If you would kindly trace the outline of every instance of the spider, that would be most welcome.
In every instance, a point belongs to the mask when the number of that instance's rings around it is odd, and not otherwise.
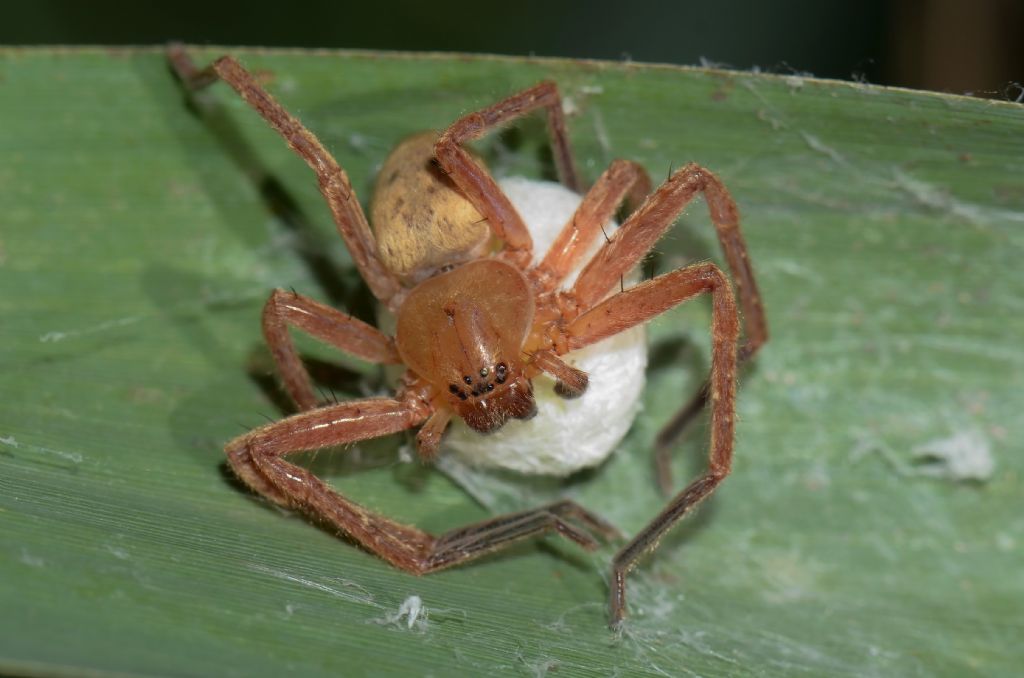
[[[654,193],[645,170],[637,163],[616,159],[595,182],[540,263],[532,264],[532,239],[523,221],[483,163],[462,145],[532,111],[545,111],[554,160],[562,184],[579,194],[583,191],[570,148],[560,94],[554,82],[543,82],[458,119],[442,133],[422,133],[402,141],[383,164],[371,208],[372,231],[343,169],[310,131],[280,105],[234,58],[227,56],[198,69],[179,45],[167,50],[173,70],[189,92],[223,79],[268,122],[314,171],[338,229],[371,293],[398,318],[395,336],[296,292],[274,290],[264,308],[261,325],[285,388],[301,412],[232,439],[225,447],[230,467],[249,488],[278,505],[300,511],[342,533],[394,566],[419,576],[486,555],[525,538],[555,532],[590,550],[619,534],[609,523],[570,500],[474,523],[436,536],[389,519],[340,495],[307,470],[286,460],[293,453],[347,444],[420,427],[415,438],[418,455],[427,462],[437,455],[445,428],[456,416],[483,435],[514,419],[529,419],[536,411],[532,380],[543,372],[555,379],[558,394],[571,399],[586,391],[589,377],[562,356],[644,323],[667,310],[705,293],[712,296],[712,366],[704,387],[658,438],[665,441],[706,401],[710,406],[709,469],[668,501],[667,506],[614,556],[611,567],[610,621],[616,627],[626,615],[626,577],[641,556],[655,548],[663,535],[727,476],[732,465],[737,367],[768,339],[765,316],[731,196],[715,174],[693,163],[676,170]],[[394,396],[320,405],[288,331],[292,327],[371,363],[404,365],[406,369]],[[698,192],[704,196],[734,283],[712,262],[695,263],[621,290],[621,280],[640,262]],[[626,201],[640,203],[617,231],[607,237],[570,286],[564,281],[603,236],[603,227]],[[743,308],[745,344],[739,348],[740,319],[732,284]]]

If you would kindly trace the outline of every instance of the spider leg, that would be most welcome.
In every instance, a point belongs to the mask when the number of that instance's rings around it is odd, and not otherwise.
[[[618,624],[626,613],[625,590],[626,577],[642,555],[656,547],[662,536],[695,505],[710,494],[729,473],[733,454],[739,318],[733,291],[725,274],[713,263],[701,263],[665,274],[610,297],[583,313],[569,324],[566,330],[569,350],[580,348],[647,321],[661,313],[700,294],[712,294],[712,353],[709,396],[711,407],[711,433],[708,471],[669,501],[666,507],[614,557],[612,570],[611,613],[612,625]]]
[[[572,291],[581,308],[588,308],[600,300],[617,285],[622,276],[629,272],[653,247],[673,223],[676,217],[698,193],[703,193],[743,311],[745,339],[741,354],[750,358],[768,339],[768,330],[763,306],[739,223],[738,209],[727,189],[713,173],[696,164],[689,164],[673,173],[626,221],[582,271]]]
[[[401,290],[399,281],[390,273],[379,259],[375,240],[345,172],[314,135],[262,88],[252,75],[230,56],[224,56],[202,69],[197,68],[180,44],[168,47],[167,55],[174,72],[188,91],[199,90],[223,79],[282,136],[288,144],[316,173],[321,191],[330,208],[337,227],[361,275],[376,298],[386,304]]]
[[[256,429],[228,443],[226,449],[229,462],[238,477],[256,492],[280,505],[300,511],[335,528],[394,565],[407,570],[415,570],[420,559],[433,543],[433,538],[415,528],[403,525],[376,514],[335,492],[309,471],[286,461],[284,457],[291,453],[356,442],[405,430],[419,423],[425,417],[412,404],[390,399],[371,399],[347,402],[301,413]]]
[[[284,386],[300,410],[308,410],[317,406],[310,376],[298,355],[288,329],[289,325],[301,329],[312,336],[345,352],[373,363],[384,364],[401,364],[394,339],[362,321],[317,301],[290,291],[275,289],[265,304],[262,319],[263,332],[276,364]]]
[[[423,408],[411,403],[388,399],[371,399],[343,403],[302,413],[254,430],[229,442],[226,449],[229,462],[238,477],[257,493],[282,506],[298,510],[338,530],[394,566],[414,574],[421,574],[446,568],[484,555],[529,537],[555,532],[589,549],[598,546],[588,529],[608,538],[619,536],[615,528],[572,502],[565,501],[528,511],[494,518],[449,531],[439,537],[379,515],[337,493],[307,470],[286,461],[287,454],[350,443],[402,431],[418,424],[428,417]]]
[[[631,210],[637,207],[651,190],[651,181],[643,167],[636,162],[615,159],[589,190],[570,220],[562,229],[543,259],[532,272],[547,291],[556,289],[563,280],[578,264],[580,260],[589,250],[600,233],[605,235],[604,226],[612,219],[622,203],[628,201]]]
[[[474,206],[488,221],[495,234],[504,241],[506,256],[526,267],[529,263],[532,240],[522,219],[488,171],[463,148],[462,144],[479,138],[496,127],[540,108],[546,108],[552,149],[560,178],[567,187],[578,192],[580,187],[566,130],[561,97],[554,82],[542,82],[481,110],[464,116],[453,123],[438,139],[435,145],[435,156],[441,166]]]
[[[429,561],[431,570],[443,569],[464,561],[476,558],[524,539],[553,531],[575,542],[588,550],[593,550],[598,544],[590,534],[571,523],[569,519],[576,520],[589,530],[595,532],[607,540],[620,537],[618,530],[597,516],[587,511],[571,500],[563,500],[552,504],[527,511],[500,516],[444,533],[435,541]]]
[[[739,351],[740,364],[752,358],[768,338],[768,328],[762,301],[739,224],[738,208],[725,186],[713,173],[696,164],[689,164],[674,173],[622,226],[582,271],[573,290],[580,308],[586,308],[603,298],[633,266],[637,264],[671,225],[675,218],[698,193],[703,193],[742,308],[745,340]],[[659,486],[664,494],[670,495],[673,487],[669,463],[673,444],[705,407],[710,385],[707,380],[663,428],[655,440],[655,464]]]
[[[532,364],[539,370],[547,373],[556,379],[555,392],[564,398],[570,399],[581,396],[588,387],[589,377],[587,373],[572,366],[560,359],[554,351],[544,349],[537,351],[531,355]]]
[[[690,425],[705,409],[710,389],[710,382],[708,378],[703,383],[693,394],[688,402],[680,408],[662,428],[655,437],[654,444],[654,463],[656,480],[660,491],[664,497],[672,496],[674,490],[673,475],[671,464],[675,444],[686,431]],[[744,356],[742,350],[738,355],[738,364],[742,366],[744,362]]]
[[[420,429],[416,437],[416,448],[418,453],[423,461],[434,461],[440,449],[441,438],[454,413],[449,409],[442,407],[437,409]]]

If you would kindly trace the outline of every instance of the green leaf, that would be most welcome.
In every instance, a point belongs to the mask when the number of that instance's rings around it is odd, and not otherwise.
[[[631,618],[621,637],[606,630],[606,579],[613,546],[589,555],[553,538],[437,575],[415,579],[296,517],[272,509],[240,490],[223,468],[223,441],[281,412],[267,387],[258,313],[269,288],[286,286],[372,314],[308,170],[224,85],[210,92],[224,113],[208,123],[189,112],[159,50],[9,49],[0,53],[0,564],[0,672],[41,674],[356,675],[546,674],[571,675],[1006,675],[1020,670],[1024,576],[1022,340],[1024,333],[1024,109],[1019,105],[802,78],[630,64],[434,55],[236,51],[248,66],[268,73],[270,89],[335,151],[365,201],[378,165],[395,142],[547,77],[558,81],[573,110],[569,123],[581,166],[590,181],[615,157],[638,159],[657,177],[690,160],[718,172],[737,198],[769,315],[773,338],[743,379],[734,473],[702,510],[675,531],[630,579]],[[651,438],[706,370],[708,308],[695,304],[651,325],[654,359],[643,414],[611,462],[559,488],[633,533],[661,507],[651,474]],[[435,531],[482,518],[488,513],[445,475],[397,460],[398,438],[316,458],[316,470],[360,502]],[[718,255],[705,210],[697,204],[659,247],[658,270]],[[540,122],[482,146],[503,173],[544,173]],[[702,469],[706,431],[695,431],[680,448],[678,482]],[[378,371],[305,345],[356,372],[347,392],[382,388]],[[282,218],[260,194],[270,177],[297,210]],[[425,625],[398,612],[412,595],[427,609]],[[528,491],[546,492],[552,484],[524,482]],[[194,50],[203,61],[221,52]]]

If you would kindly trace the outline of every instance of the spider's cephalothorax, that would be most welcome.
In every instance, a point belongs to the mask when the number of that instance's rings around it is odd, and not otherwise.
[[[533,299],[529,284],[516,267],[495,259],[483,259],[462,265],[424,281],[410,292],[399,309],[396,339],[399,353],[407,366],[444,396],[447,406],[477,431],[487,433],[499,428],[510,418],[527,419],[537,411],[530,382],[525,376],[520,354],[533,320]]]
[[[179,45],[168,50],[172,67],[190,92],[225,79],[287,142],[315,172],[340,234],[373,295],[398,318],[394,337],[337,310],[293,292],[274,290],[263,312],[263,329],[284,385],[301,412],[229,441],[225,450],[234,472],[254,491],[280,505],[300,510],[340,531],[397,567],[417,575],[449,567],[534,535],[554,531],[590,549],[598,545],[591,532],[610,539],[618,534],[611,526],[570,500],[456,529],[439,536],[391,520],[353,502],[286,458],[293,453],[350,443],[418,427],[417,446],[425,460],[437,453],[444,429],[457,416],[479,432],[494,431],[512,418],[526,419],[536,410],[530,380],[542,371],[553,377],[566,397],[586,390],[589,378],[560,357],[642,324],[664,311],[703,293],[712,295],[711,370],[704,388],[667,427],[656,448],[662,486],[668,486],[666,443],[704,403],[709,403],[711,435],[708,470],[673,497],[659,515],[616,554],[611,569],[611,620],[617,624],[625,615],[626,574],[688,510],[709,495],[730,471],[734,434],[736,375],[740,357],[750,358],[768,337],[765,318],[732,198],[714,174],[693,163],[676,171],[652,194],[646,172],[638,164],[617,159],[594,183],[542,259],[533,264],[533,242],[522,219],[483,164],[462,145],[535,109],[546,112],[555,163],[563,183],[576,193],[582,189],[574,167],[559,92],[552,82],[543,82],[457,120],[441,134],[425,133],[402,142],[382,167],[372,208],[373,232],[343,170],[312,133],[280,106],[238,62],[228,56],[198,70]],[[289,336],[292,326],[360,358],[380,364],[404,364],[407,369],[395,397],[322,404],[315,398],[311,380]],[[619,287],[697,193],[705,197],[733,282],[714,263],[701,263],[672,271],[627,289]],[[604,239],[602,229],[624,202],[637,207],[614,234]],[[733,285],[744,313],[745,345],[738,351],[740,323]],[[565,281],[583,265],[574,282]]]

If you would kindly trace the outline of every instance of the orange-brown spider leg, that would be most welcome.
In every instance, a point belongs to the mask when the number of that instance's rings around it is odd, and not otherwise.
[[[715,175],[704,170],[708,178],[703,190],[722,250],[725,256],[743,313],[745,342],[740,346],[738,359],[740,366],[748,362],[768,339],[769,333],[762,301],[739,224],[738,208],[728,191]],[[654,464],[659,487],[664,496],[670,496],[674,488],[670,463],[674,444],[706,406],[710,387],[709,377],[685,405],[664,425],[655,438]],[[682,169],[692,172],[703,171],[699,166],[692,165]]]
[[[285,507],[299,510],[330,525],[397,566],[410,569],[434,543],[430,536],[414,528],[400,524],[378,515],[336,493],[309,471],[286,461],[284,457],[291,453],[356,442],[405,430],[419,423],[425,416],[410,404],[390,399],[373,399],[347,402],[301,413],[256,429],[229,442],[226,447],[229,462],[238,477],[257,493]]]
[[[555,351],[547,350],[539,350],[531,355],[531,363],[536,369],[547,373],[556,378],[555,392],[562,397],[569,399],[578,397],[586,391],[589,383],[589,377],[587,373],[571,366],[556,355]]]
[[[625,590],[626,576],[642,555],[655,548],[664,534],[682,518],[687,511],[710,494],[729,473],[733,453],[739,319],[733,291],[725,274],[713,263],[701,263],[668,273],[610,297],[576,318],[566,329],[569,350],[580,348],[647,321],[659,314],[702,293],[712,294],[712,353],[710,378],[711,429],[708,471],[669,501],[668,505],[616,555],[613,562],[610,605],[612,626],[620,623],[626,613]]]
[[[417,433],[416,438],[416,450],[423,462],[431,462],[437,457],[444,432],[454,415],[452,411],[444,407],[440,407],[431,415]]]
[[[179,44],[168,48],[168,58],[174,71],[188,91],[194,91],[206,87],[220,79],[225,81],[283,137],[288,144],[316,173],[321,191],[331,210],[337,227],[361,275],[376,298],[387,305],[401,290],[399,281],[385,268],[378,255],[376,242],[345,172],[314,135],[289,113],[232,57],[226,56],[199,70]]]
[[[239,478],[259,494],[283,506],[299,510],[343,533],[391,564],[413,574],[422,574],[452,566],[504,547],[519,540],[553,531],[591,550],[598,545],[587,529],[609,538],[619,535],[614,528],[569,500],[525,512],[498,517],[450,531],[437,537],[411,526],[401,524],[376,514],[335,492],[310,472],[285,460],[286,454],[344,444],[397,432],[415,426],[426,417],[421,407],[391,399],[372,399],[344,403],[302,413],[257,429],[230,442],[226,447],[229,462]],[[573,524],[571,520],[581,523],[584,529]]]
[[[587,308],[603,298],[653,247],[697,193],[703,193],[728,265],[744,315],[745,345],[741,353],[750,356],[767,340],[768,330],[762,303],[739,225],[738,209],[726,188],[714,174],[696,164],[690,164],[678,170],[664,183],[628,218],[606,246],[601,249],[582,271],[572,291],[580,307]]]
[[[768,339],[768,328],[763,306],[740,227],[738,209],[727,189],[713,173],[695,164],[690,164],[675,172],[623,225],[581,273],[573,291],[581,308],[586,308],[599,300],[646,254],[698,192],[703,193],[743,311],[745,342],[739,352],[741,362],[749,360]],[[671,494],[673,487],[669,462],[672,444],[703,409],[707,399],[709,385],[706,380],[702,387],[672,418],[657,436],[655,446],[655,464],[659,486],[665,495]]]
[[[547,108],[549,132],[556,165],[562,182],[572,190],[579,192],[580,186],[566,130],[561,98],[554,82],[543,82],[486,108],[458,119],[439,137],[435,145],[435,155],[441,166],[474,206],[488,221],[495,234],[504,241],[506,257],[525,266],[529,264],[532,240],[522,219],[486,169],[461,147],[463,143],[477,139],[496,127],[540,108]]]
[[[564,226],[543,259],[531,273],[538,279],[546,292],[555,289],[578,264],[600,234],[607,238],[604,227],[614,216],[624,200],[631,210],[638,207],[651,190],[651,181],[645,169],[636,162],[615,159],[588,191],[569,222]]]
[[[284,387],[300,410],[308,410],[317,406],[310,375],[300,359],[288,330],[289,326],[296,327],[316,338],[356,357],[378,364],[401,364],[394,339],[362,321],[326,305],[296,293],[278,289],[273,291],[264,307],[262,319],[263,332],[276,364]]]

